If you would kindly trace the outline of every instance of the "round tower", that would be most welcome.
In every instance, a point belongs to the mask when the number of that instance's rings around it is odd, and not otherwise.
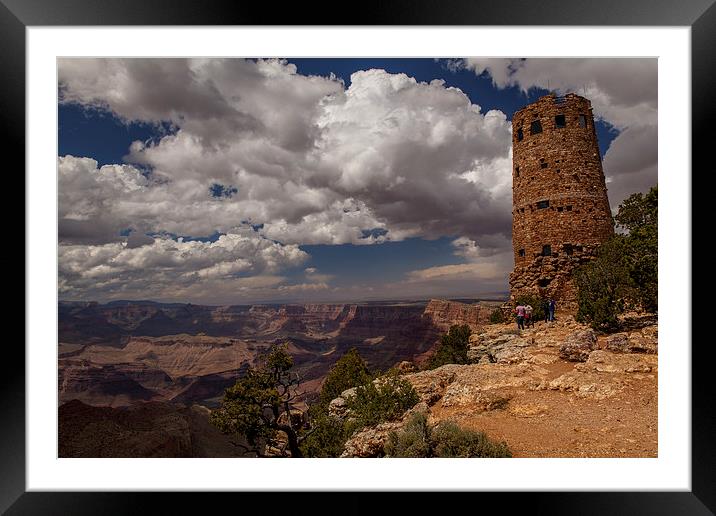
[[[576,291],[570,276],[574,268],[592,258],[596,247],[614,234],[613,224],[590,101],[575,94],[556,96],[552,94],[546,96],[516,112],[512,118],[513,156],[513,216],[512,233],[515,268],[510,277],[511,300],[522,294],[532,294],[555,299],[560,311],[574,312],[576,308]]]

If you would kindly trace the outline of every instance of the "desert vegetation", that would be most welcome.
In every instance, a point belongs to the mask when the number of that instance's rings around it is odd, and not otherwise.
[[[397,419],[418,402],[418,396],[411,384],[393,371],[379,377],[369,372],[366,364],[354,348],[338,360],[326,378],[317,401],[305,412],[296,408],[300,393],[300,376],[291,371],[294,362],[284,346],[274,346],[259,367],[253,368],[231,388],[227,389],[220,407],[211,413],[210,422],[226,434],[234,434],[249,445],[236,444],[259,456],[322,457],[336,457],[340,454],[346,441],[357,429]],[[330,402],[350,388],[354,391],[347,401],[348,417],[339,417],[329,411]]]
[[[427,362],[427,369],[433,369],[445,364],[465,364],[469,363],[468,354],[470,336],[472,332],[468,325],[452,325],[447,334],[443,335],[439,344],[434,353]]]
[[[619,315],[629,308],[657,314],[658,307],[658,188],[653,186],[647,194],[636,193],[627,198],[619,207],[615,219],[619,232],[598,248],[596,259],[574,271],[577,285],[579,307],[576,320],[589,324],[594,330],[613,331],[619,328]]]
[[[431,426],[425,413],[419,412],[412,416],[402,431],[390,433],[385,448],[387,457],[407,457],[414,458],[437,457],[452,458],[465,457],[488,457],[492,458],[511,457],[512,455],[506,443],[492,441],[482,432],[462,429],[455,423],[448,421],[443,421]]]

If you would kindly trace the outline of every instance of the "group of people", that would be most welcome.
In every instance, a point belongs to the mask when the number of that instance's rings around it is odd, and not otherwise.
[[[534,326],[533,307],[527,303],[523,304],[519,303],[515,310],[517,321],[518,329],[523,329]],[[545,320],[545,322],[554,321],[554,316],[556,305],[554,299],[550,298],[549,300],[545,299],[542,306]]]

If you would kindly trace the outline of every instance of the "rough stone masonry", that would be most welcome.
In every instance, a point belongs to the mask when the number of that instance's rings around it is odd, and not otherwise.
[[[595,249],[613,234],[614,230],[590,100],[571,93],[564,96],[547,95],[516,112],[512,118],[513,140],[513,220],[512,230],[515,267],[509,278],[512,303],[519,295],[528,294],[555,299],[559,311],[574,313],[577,307],[576,288],[572,279],[574,267],[593,259]]]

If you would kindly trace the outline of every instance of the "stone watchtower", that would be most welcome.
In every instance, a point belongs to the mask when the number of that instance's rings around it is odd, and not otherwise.
[[[511,301],[521,294],[530,294],[555,298],[559,311],[576,312],[576,290],[570,275],[576,266],[591,259],[597,246],[610,237],[614,231],[590,101],[573,93],[560,97],[551,94],[546,96],[516,112],[512,118],[513,156],[513,218],[512,231],[515,268],[510,277]]]

